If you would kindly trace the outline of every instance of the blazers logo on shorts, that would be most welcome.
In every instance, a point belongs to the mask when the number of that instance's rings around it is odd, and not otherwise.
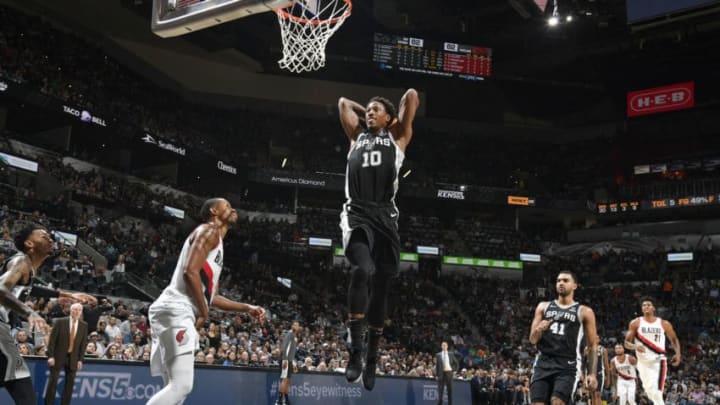
[[[183,330],[179,330],[176,335],[175,338],[178,344],[182,345],[186,343],[187,343],[188,339],[187,340],[186,335],[187,329],[181,329]]]

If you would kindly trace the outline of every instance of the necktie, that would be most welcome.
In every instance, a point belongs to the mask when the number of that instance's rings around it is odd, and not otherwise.
[[[75,336],[76,332],[75,329],[76,320],[73,319],[71,323],[71,327],[69,344],[69,348],[68,353],[72,353],[74,344]]]

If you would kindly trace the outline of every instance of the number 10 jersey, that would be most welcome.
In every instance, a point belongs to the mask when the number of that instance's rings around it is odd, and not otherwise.
[[[394,203],[399,183],[399,172],[404,158],[404,154],[392,137],[386,130],[380,130],[377,136],[366,132],[359,135],[349,151],[347,158],[345,193],[348,201],[365,202],[383,204]]]

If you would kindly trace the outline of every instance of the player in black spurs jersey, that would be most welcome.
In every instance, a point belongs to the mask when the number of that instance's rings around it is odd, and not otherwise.
[[[574,293],[577,288],[576,276],[572,273],[564,271],[557,276],[556,287],[558,298],[550,302],[542,302],[537,306],[531,328],[529,342],[537,345],[538,353],[533,368],[530,390],[532,405],[544,404],[559,405],[568,404],[573,395],[581,374],[582,366],[582,340],[585,335],[588,349],[585,385],[591,391],[598,389],[597,383],[598,357],[597,353],[598,341],[594,311],[587,306],[581,305],[574,300]]]
[[[343,232],[343,244],[346,256],[351,265],[351,278],[348,294],[350,339],[349,344],[350,359],[346,369],[346,378],[350,381],[357,381],[361,376],[366,389],[370,390],[374,387],[377,358],[377,348],[386,315],[386,305],[389,283],[398,272],[400,243],[397,224],[399,213],[394,201],[399,181],[399,171],[405,156],[405,151],[412,137],[412,123],[419,104],[418,93],[410,88],[402,97],[397,115],[394,106],[389,100],[379,97],[372,98],[365,107],[344,97],[339,99],[339,108],[341,124],[350,141],[350,146],[347,158],[345,193],[347,200],[343,207],[340,226]],[[369,327],[364,372],[362,354],[364,325],[366,318]]]
[[[610,368],[607,349],[598,343],[597,357],[598,355],[597,364],[597,372],[596,377],[598,381],[598,388],[590,393],[590,405],[602,405],[602,393],[603,389],[610,389],[610,376],[609,372]],[[586,368],[589,363],[586,357],[584,357],[583,362],[585,367],[584,372],[589,373]],[[586,345],[584,352],[584,356],[586,356],[589,348]]]
[[[35,224],[30,224],[19,231],[14,240],[18,252],[0,265],[0,388],[5,387],[16,405],[35,405],[37,401],[30,376],[30,371],[19,351],[11,333],[10,318],[13,313],[27,320],[31,330],[43,328],[46,324],[43,318],[24,303],[19,297],[26,292],[30,296],[48,299],[61,297],[84,303],[92,302],[97,303],[96,298],[84,293],[74,293],[46,288],[34,284],[36,272],[53,251],[51,235],[45,227]]]

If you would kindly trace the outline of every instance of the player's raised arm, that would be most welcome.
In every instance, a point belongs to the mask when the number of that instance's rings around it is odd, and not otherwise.
[[[548,302],[540,302],[536,308],[533,321],[532,321],[530,334],[529,336],[529,340],[531,344],[537,344],[540,340],[544,332],[549,328],[552,321],[550,320],[542,320],[544,312],[549,304]]]
[[[674,349],[675,353],[670,363],[675,367],[679,366],[682,357],[681,354],[681,346],[678,338],[671,323],[663,319],[662,324],[663,328]]]
[[[209,253],[220,241],[220,236],[218,228],[216,226],[205,224],[198,229],[191,243],[191,250],[185,261],[181,263],[181,268],[183,272],[183,277],[197,306],[200,312],[196,319],[196,326],[203,325],[209,313],[209,309],[202,291],[202,283],[200,273],[207,258]]]
[[[404,152],[412,137],[413,133],[412,125],[419,105],[419,97],[417,91],[411,87],[405,92],[400,101],[397,123],[391,126],[390,130],[396,143]]]
[[[358,103],[344,97],[341,97],[338,102],[338,106],[340,119],[343,129],[351,143],[352,144],[357,138],[363,130],[362,122],[364,121],[365,108]]]

